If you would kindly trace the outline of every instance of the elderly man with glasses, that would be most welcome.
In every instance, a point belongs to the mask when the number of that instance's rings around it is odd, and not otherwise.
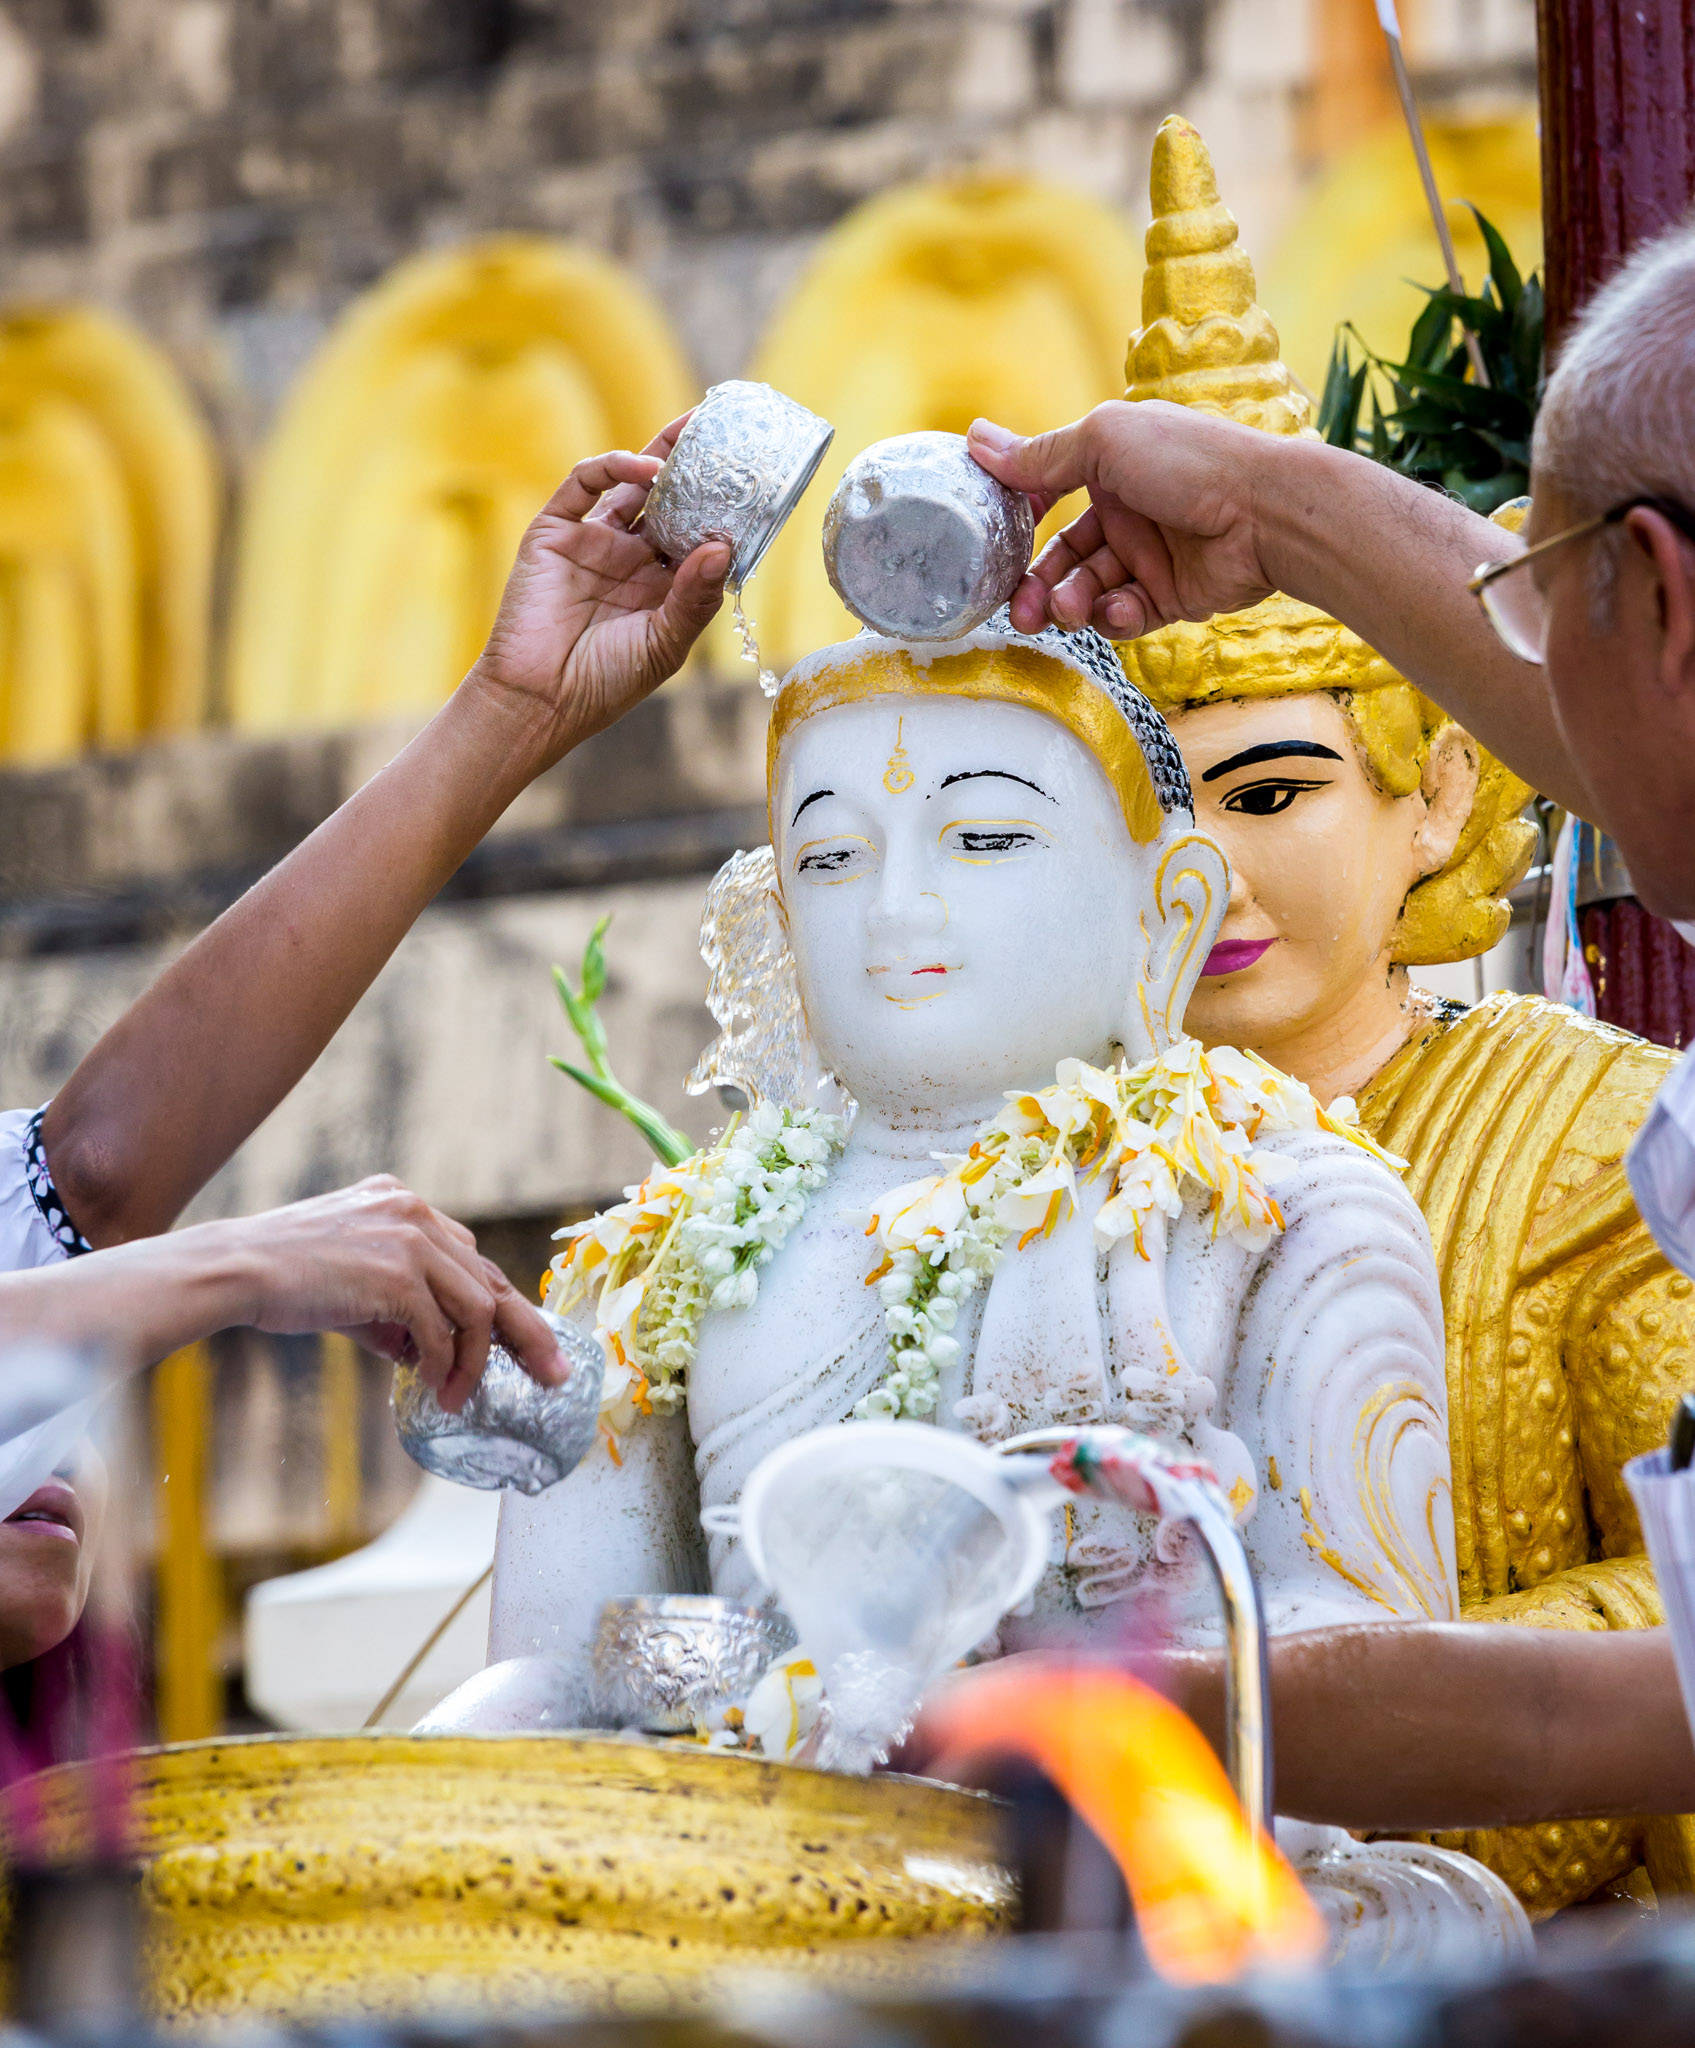
[[[1271,436],[1208,413],[1153,401],[1104,405],[1079,422],[1027,440],[981,420],[971,430],[972,453],[1003,481],[1030,494],[1039,510],[1082,488],[1089,505],[1044,551],[1013,602],[1019,628],[1091,624],[1122,642],[1177,621],[1240,611],[1279,589],[1342,620],[1526,780],[1616,838],[1644,902],[1695,939],[1695,594],[1695,230],[1683,230],[1643,250],[1593,302],[1563,349],[1542,401],[1534,448],[1531,518],[1521,538],[1379,465],[1309,437]],[[1687,1769],[1687,1739],[1648,1729],[1641,1658],[1653,1658],[1660,1694],[1676,1687],[1665,1633],[1535,1645],[1498,1629],[1502,1707],[1524,1725],[1560,1712],[1537,1658],[1580,1659],[1611,1694],[1621,1735],[1636,1730],[1668,1780]],[[1695,1276],[1695,1062],[1686,1057],[1668,1078],[1628,1157],[1629,1178],[1645,1220],[1672,1264]],[[1575,1775],[1555,1771],[1519,1819],[1596,1811]],[[1428,1631],[1419,1654],[1445,1686],[1464,1651],[1452,1631]],[[1312,1664],[1345,1676],[1338,1652],[1314,1640]]]

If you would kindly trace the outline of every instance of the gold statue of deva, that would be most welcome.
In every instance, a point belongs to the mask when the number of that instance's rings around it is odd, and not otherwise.
[[[1410,1161],[1407,1181],[1429,1223],[1443,1290],[1460,1589],[1467,1618],[1594,1630],[1658,1625],[1664,1617],[1620,1468],[1661,1441],[1695,1347],[1692,1283],[1669,1267],[1637,1215],[1621,1157],[1674,1055],[1539,997],[1497,993],[1468,1011],[1413,988],[1407,967],[1479,956],[1507,929],[1507,892],[1531,858],[1525,787],[1353,633],[1313,608],[1278,595],[1235,615],[1169,627],[1118,649],[1128,673],[1169,719],[1195,781],[1198,823],[1225,844],[1235,875],[1229,912],[1186,1018],[1202,1042],[1248,1045],[1329,1097],[1351,1093],[1372,1136]],[[1290,377],[1200,135],[1174,116],[1155,139],[1142,327],[1129,346],[1127,398],[1192,404],[1274,433],[1310,433],[1308,402]],[[1495,1867],[1538,1918],[1585,1897],[1644,1862],[1656,1887],[1695,1889],[1695,1820],[1569,1822],[1445,1838]]]

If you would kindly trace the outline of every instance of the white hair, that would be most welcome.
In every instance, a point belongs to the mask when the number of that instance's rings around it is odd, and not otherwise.
[[[1695,506],[1695,224],[1688,224],[1638,248],[1615,276],[1590,300],[1564,344],[1542,397],[1533,443],[1533,479],[1554,484],[1579,517],[1593,517],[1632,497],[1647,493],[1670,496]]]

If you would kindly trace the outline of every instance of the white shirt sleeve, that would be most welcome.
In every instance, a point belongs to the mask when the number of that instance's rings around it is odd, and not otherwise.
[[[1695,1275],[1695,1062],[1687,1052],[1664,1080],[1626,1157],[1626,1173],[1643,1219],[1666,1258],[1686,1275]]]
[[[49,1266],[86,1247],[57,1200],[43,1162],[32,1175],[28,1146],[37,1111],[19,1110],[0,1113],[0,1273]]]

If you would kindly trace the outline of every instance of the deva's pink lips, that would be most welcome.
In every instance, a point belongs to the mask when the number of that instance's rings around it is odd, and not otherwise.
[[[1201,970],[1202,977],[1223,975],[1240,971],[1256,963],[1269,948],[1277,942],[1275,938],[1260,940],[1223,941],[1216,943],[1209,953]]]

